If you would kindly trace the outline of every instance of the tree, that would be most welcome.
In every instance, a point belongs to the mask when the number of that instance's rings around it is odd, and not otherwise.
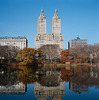
[[[91,65],[93,63],[98,63],[99,61],[99,45],[91,45],[89,46],[78,46],[74,48],[71,48],[70,50],[70,54],[71,54],[73,58],[73,62],[76,63],[89,63],[90,61]]]
[[[20,49],[17,47],[13,46],[9,46],[8,49],[8,55],[9,63],[12,59],[13,62],[14,59],[15,61],[18,53],[16,52]]]
[[[41,50],[43,55],[42,59],[43,57],[43,60],[49,60],[49,63],[52,63],[53,61],[54,59],[54,61],[60,59],[60,52],[61,50],[58,45],[44,45],[38,49]]]
[[[0,57],[2,61],[3,62],[7,62],[8,63],[12,62],[16,59],[18,48],[13,46],[0,46]],[[3,59],[2,60],[2,58],[3,58]]]
[[[72,56],[70,54],[69,50],[63,50],[61,53],[61,60],[59,60],[63,63],[70,62],[72,62]]]
[[[88,62],[88,52],[87,54],[88,49],[87,51],[87,46],[81,47],[83,46],[78,46],[74,48],[71,48],[70,50],[70,54],[71,54],[73,58],[73,62],[76,63],[81,63]]]
[[[94,51],[93,55],[94,59],[94,62],[99,63],[99,44],[95,45],[94,46]]]
[[[29,48],[25,47],[22,51],[22,49],[18,51],[17,60],[18,61],[22,63],[20,64],[26,65],[30,65],[36,63],[40,63],[41,61],[41,52],[38,50],[32,49],[34,48]]]

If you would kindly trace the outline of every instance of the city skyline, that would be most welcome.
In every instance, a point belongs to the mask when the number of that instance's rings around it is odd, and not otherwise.
[[[60,16],[61,20],[61,33],[63,34],[64,38],[64,47],[67,48],[68,48],[68,41],[75,38],[78,34],[81,39],[88,39],[88,44],[90,44],[99,43],[99,38],[98,40],[99,34],[99,9],[98,4],[99,6],[99,1],[97,0],[74,0],[76,1],[70,0],[13,0],[0,0],[0,37],[6,37],[4,36],[13,37],[23,36],[25,35],[28,40],[28,47],[30,47],[34,48],[35,35],[38,33],[37,28],[38,30],[38,26],[37,21],[40,14],[42,8],[44,10],[44,14],[46,18],[47,22],[47,33],[52,33],[52,19],[56,8],[58,11],[58,15]]]

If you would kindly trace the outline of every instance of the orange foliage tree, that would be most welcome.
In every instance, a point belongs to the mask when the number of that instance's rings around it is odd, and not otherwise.
[[[60,59],[61,63],[72,62],[72,57],[69,52],[69,50],[63,50],[61,53],[61,61]]]

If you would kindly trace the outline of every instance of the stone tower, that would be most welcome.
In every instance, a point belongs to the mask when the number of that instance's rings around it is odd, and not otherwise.
[[[60,18],[57,13],[57,10],[55,10],[55,12],[54,16],[52,20],[52,33],[46,33],[46,17],[44,15],[43,10],[41,10],[41,13],[38,19],[38,32],[35,37],[35,49],[37,49],[43,46],[44,45],[58,45],[63,51],[64,47],[64,38],[62,34],[61,33],[61,22]]]
[[[61,32],[61,21],[59,16],[58,15],[57,10],[55,10],[55,13],[52,20],[52,33],[55,34],[60,34]]]
[[[43,34],[46,33],[46,17],[44,15],[43,10],[42,8],[41,13],[38,19],[38,32],[39,34]]]

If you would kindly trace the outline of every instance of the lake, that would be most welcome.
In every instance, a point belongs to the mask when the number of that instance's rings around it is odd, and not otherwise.
[[[13,67],[3,66],[1,67],[0,68],[0,100],[99,100],[99,67],[89,67],[85,66],[71,67],[70,66],[59,68],[53,67],[55,68],[47,67],[43,67],[37,68],[32,66],[28,67],[27,66]]]

